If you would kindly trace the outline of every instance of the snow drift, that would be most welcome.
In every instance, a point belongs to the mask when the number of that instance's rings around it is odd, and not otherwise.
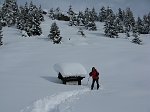
[[[71,75],[76,76],[81,76],[86,77],[84,76],[88,73],[87,72],[85,68],[82,64],[78,63],[58,63],[54,65],[54,68],[57,73],[59,73],[59,72],[64,76],[73,76]]]

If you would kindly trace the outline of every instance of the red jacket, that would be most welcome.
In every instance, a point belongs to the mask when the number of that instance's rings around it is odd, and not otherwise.
[[[93,79],[99,79],[99,71],[98,73],[96,69],[95,69],[91,71],[89,75],[92,76]]]

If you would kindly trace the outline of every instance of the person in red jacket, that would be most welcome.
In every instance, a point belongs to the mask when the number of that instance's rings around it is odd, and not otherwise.
[[[95,81],[96,81],[97,85],[97,91],[99,88],[99,72],[94,68],[96,67],[92,67],[92,70],[89,74],[90,77],[92,77],[93,81],[92,80],[91,90],[93,90]]]

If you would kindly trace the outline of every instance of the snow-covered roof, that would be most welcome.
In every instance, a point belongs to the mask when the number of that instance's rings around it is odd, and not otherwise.
[[[85,68],[82,64],[78,63],[58,63],[54,65],[54,69],[58,74],[59,72],[64,76],[81,76],[86,77],[84,76],[88,73],[87,72]]]

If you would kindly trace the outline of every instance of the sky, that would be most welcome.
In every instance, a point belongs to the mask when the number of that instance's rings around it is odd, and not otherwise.
[[[41,4],[42,6],[42,8],[46,9],[55,8],[59,6],[60,8],[64,10],[68,10],[69,5],[73,5],[71,6],[75,9],[73,10],[83,10],[87,7],[91,8],[94,7],[99,10],[102,6],[109,6],[115,11],[119,9],[117,8],[127,9],[125,8],[129,7],[135,12],[135,16],[141,16],[148,13],[149,11],[150,13],[150,7],[149,9],[150,4],[150,0],[32,0],[34,4],[38,4],[37,5]],[[19,4],[23,4],[27,1],[32,1],[30,0],[17,0]],[[3,3],[4,0],[0,0],[0,3]]]

